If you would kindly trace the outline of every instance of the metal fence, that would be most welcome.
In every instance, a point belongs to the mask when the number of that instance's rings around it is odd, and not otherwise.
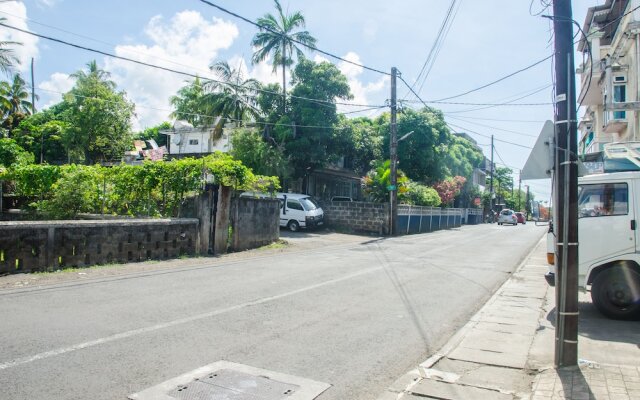
[[[397,224],[398,233],[403,234],[410,234],[430,232],[438,230],[460,227],[463,222],[463,218],[465,209],[427,207],[407,205],[398,205],[398,219]]]

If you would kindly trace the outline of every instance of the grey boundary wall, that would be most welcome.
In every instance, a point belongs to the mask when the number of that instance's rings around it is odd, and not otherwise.
[[[279,223],[280,213],[280,204],[278,199],[260,199],[242,197],[234,199],[233,208],[233,236],[232,249],[235,251],[241,251],[270,244],[278,240],[280,231]]]
[[[326,226],[356,232],[361,232],[380,235],[389,235],[389,203],[353,202],[334,202],[324,201],[320,203],[324,213]],[[399,235],[430,232],[443,229],[457,228],[464,224],[477,224],[482,222],[482,210],[412,206],[399,204],[398,211],[397,231]]]
[[[176,258],[182,255],[195,255],[199,244],[198,234],[199,220],[186,219],[135,219],[90,221],[80,220],[58,221],[30,221],[0,222],[0,275],[4,274],[41,271],[51,271],[66,267],[84,267],[98,264],[121,263],[158,259]]]
[[[389,203],[353,202],[334,202],[324,201],[320,203],[324,213],[324,221],[327,226],[357,232],[362,232],[380,235],[389,235]]]

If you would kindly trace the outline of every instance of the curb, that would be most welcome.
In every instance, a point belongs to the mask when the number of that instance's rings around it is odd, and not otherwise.
[[[489,305],[495,301],[501,294],[503,287],[509,283],[513,278],[515,274],[522,270],[539,246],[547,239],[544,234],[541,239],[533,245],[529,252],[525,255],[509,278],[505,281],[475,314],[471,317],[469,321],[454,334],[442,347],[426,360],[419,364],[417,368],[411,370],[398,379],[386,389],[384,393],[377,398],[381,400],[399,399],[408,391],[422,379],[427,379],[425,370],[430,368],[443,358],[453,351],[462,341],[467,334],[474,328],[477,323],[477,317],[481,315]]]

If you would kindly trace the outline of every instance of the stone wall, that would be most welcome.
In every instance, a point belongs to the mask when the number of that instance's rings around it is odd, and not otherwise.
[[[324,213],[324,221],[327,226],[357,232],[371,233],[379,235],[388,235],[389,212],[388,203],[350,202],[329,202],[325,201],[321,203]]]
[[[50,221],[30,222],[26,221],[12,222],[0,222],[0,274],[41,271],[50,271],[66,267],[80,267],[117,262],[122,263],[155,259],[175,258],[184,255],[195,255],[198,243],[198,231],[199,221],[195,219],[130,219],[111,221]]]
[[[233,230],[232,251],[240,251],[270,244],[279,239],[279,230],[280,204],[278,199],[265,199],[247,198],[243,197],[234,199],[233,204]]]

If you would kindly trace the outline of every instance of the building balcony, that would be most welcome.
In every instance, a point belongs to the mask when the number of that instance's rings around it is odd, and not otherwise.
[[[582,101],[582,105],[586,106],[602,104],[602,92],[598,83],[602,75],[603,70],[600,62],[596,62],[591,70],[591,62],[580,66],[576,71],[581,74],[581,90],[578,99]]]
[[[608,134],[620,134],[627,129],[628,123],[626,119],[619,119],[613,118],[615,119],[608,120],[604,127],[604,132]]]

